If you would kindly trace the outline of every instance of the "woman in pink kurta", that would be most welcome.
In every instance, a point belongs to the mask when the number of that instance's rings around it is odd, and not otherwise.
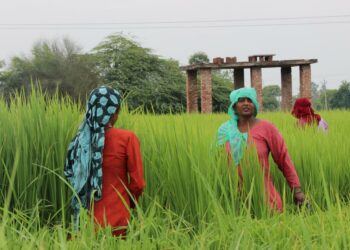
[[[300,186],[299,179],[293,164],[289,156],[286,145],[281,134],[273,124],[267,121],[260,120],[249,130],[248,143],[252,143],[255,145],[259,160],[264,170],[265,175],[264,177],[264,181],[266,193],[271,208],[274,208],[279,211],[283,211],[283,203],[280,195],[273,184],[272,176],[270,175],[269,156],[271,154],[274,160],[286,179],[291,190],[297,190]],[[230,152],[230,143],[226,141],[226,146],[227,152]],[[238,170],[241,180],[242,178],[241,167],[238,165]]]
[[[274,186],[270,173],[269,158],[270,153],[286,179],[293,193],[295,203],[299,205],[303,203],[305,198],[300,185],[299,179],[294,166],[289,156],[286,145],[281,134],[273,124],[267,121],[256,119],[257,111],[259,107],[256,97],[255,89],[251,88],[242,88],[231,92],[230,96],[231,104],[229,108],[229,114],[231,119],[220,126],[218,136],[218,144],[226,144],[226,150],[238,168],[238,172],[242,181],[242,170],[240,166],[240,161],[243,156],[245,148],[247,144],[254,144],[256,148],[259,160],[264,172],[264,181],[266,194],[268,198],[270,207],[279,211],[283,211],[283,203],[280,195]]]

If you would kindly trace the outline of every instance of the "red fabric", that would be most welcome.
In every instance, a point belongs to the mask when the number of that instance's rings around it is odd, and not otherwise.
[[[143,176],[143,168],[139,141],[135,134],[130,131],[112,128],[105,132],[105,144],[103,154],[103,164],[102,168],[103,172],[102,187],[102,199],[94,203],[94,215],[96,223],[97,223],[103,227],[109,225],[114,229],[127,226],[130,217],[129,208],[132,204],[127,189],[135,198],[137,200],[143,191],[145,184]],[[116,235],[125,235],[126,229],[115,230],[113,234]]]
[[[270,174],[269,155],[271,153],[274,160],[283,174],[291,188],[300,187],[299,179],[294,166],[289,156],[286,145],[281,134],[272,123],[265,121],[260,121],[249,131],[249,135],[248,139],[249,143],[254,143],[257,151],[258,157],[265,174],[264,178],[266,195],[269,197],[269,205],[272,209],[276,209],[278,211],[283,211],[283,203],[280,195],[274,186],[272,178]],[[238,173],[241,180],[243,180],[242,171],[243,171],[239,165],[238,169]],[[228,152],[230,149],[229,142],[225,145]]]
[[[297,118],[299,119],[299,124],[302,125],[309,124],[309,125],[314,123],[318,124],[321,119],[320,115],[314,113],[314,111],[311,106],[311,103],[308,98],[298,98],[295,102],[293,109],[291,113]]]

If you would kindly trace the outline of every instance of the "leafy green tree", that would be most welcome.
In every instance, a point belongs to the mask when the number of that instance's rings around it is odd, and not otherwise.
[[[322,109],[322,106],[320,98],[320,94],[319,85],[313,82],[310,84],[312,84],[311,88],[312,100],[312,105],[314,109],[318,110]]]
[[[2,72],[0,76],[0,80],[2,83],[2,90],[7,93],[17,89],[24,88],[26,93],[30,92],[30,86],[31,82],[39,82],[45,91],[52,94],[58,89],[59,93],[71,95],[74,99],[84,98],[90,90],[100,82],[99,77],[94,68],[95,63],[93,57],[87,54],[83,54],[80,48],[75,43],[65,37],[60,41],[57,40],[52,42],[46,41],[42,41],[35,44],[32,49],[30,57],[22,56],[16,56],[12,58],[8,69]]]
[[[263,97],[263,107],[265,111],[275,111],[279,109],[280,105],[278,99],[281,95],[281,90],[280,86],[276,85],[268,85],[270,86],[265,86],[262,91]]]
[[[343,81],[341,85],[332,98],[331,97],[330,103],[333,109],[334,108],[342,108],[349,109],[350,107],[350,82],[346,81]]]
[[[334,96],[337,91],[336,89],[327,89],[326,85],[326,81],[324,81],[321,86],[320,90],[319,91],[320,96],[319,99],[320,109],[324,110],[333,109],[332,105],[331,105],[330,101]]]
[[[186,107],[185,86],[185,78],[179,69],[178,61],[163,59],[156,55],[154,55],[150,49],[141,47],[139,44],[131,39],[120,34],[109,36],[97,46],[92,51],[96,59],[97,65],[97,69],[101,76],[104,82],[110,84],[120,90],[124,96],[127,96],[127,102],[130,109],[142,107],[146,110],[153,111],[159,113],[184,111]]]
[[[334,109],[333,105],[332,105],[331,101],[334,97],[337,92],[337,89],[328,89],[326,90],[321,92],[320,95],[320,102],[321,108],[319,108],[325,110],[330,109]]]
[[[189,64],[196,64],[209,63],[209,59],[207,54],[204,52],[198,51],[200,52],[197,52],[190,56],[189,60]]]

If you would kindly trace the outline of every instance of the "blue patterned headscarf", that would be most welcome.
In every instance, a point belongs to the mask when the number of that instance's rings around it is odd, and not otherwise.
[[[65,162],[64,173],[73,187],[81,202],[82,207],[88,209],[92,193],[94,195],[94,199],[99,200],[102,196],[102,159],[105,137],[105,127],[108,123],[113,115],[119,110],[121,98],[119,92],[109,87],[103,86],[93,90],[90,94],[86,107],[86,113],[84,119],[79,128],[78,132],[69,145],[67,155]],[[80,206],[78,198],[74,195],[71,203],[76,219],[79,214]]]
[[[257,112],[259,108],[259,105],[257,101],[256,92],[255,88],[241,88],[231,92],[230,99],[231,103],[228,109],[228,113],[231,119],[221,125],[218,130],[218,145],[222,145],[229,141],[231,149],[231,154],[236,166],[238,165],[243,156],[244,149],[248,139],[248,133],[241,133],[238,128],[238,117],[235,112],[233,108],[236,103],[237,103],[239,98],[246,97],[252,101],[255,106],[255,112],[254,116],[257,116]]]

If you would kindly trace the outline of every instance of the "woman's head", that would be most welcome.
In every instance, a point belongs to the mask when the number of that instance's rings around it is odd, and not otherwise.
[[[120,95],[118,91],[112,88],[104,86],[102,86],[93,90],[90,94],[87,103],[86,120],[90,128],[94,130],[98,130],[100,128],[105,127],[108,123],[113,122],[112,126],[116,120],[120,107],[121,99]]]
[[[231,104],[230,105],[228,112],[231,117],[235,120],[238,120],[238,118],[244,116],[248,117],[253,116],[257,116],[257,113],[259,109],[259,105],[257,101],[256,92],[254,88],[241,88],[231,92],[230,97]]]
[[[299,119],[304,118],[308,120],[310,122],[315,121],[319,122],[321,118],[318,114],[315,114],[313,108],[311,107],[311,103],[309,99],[307,98],[299,98],[295,101],[292,112],[292,115]]]

